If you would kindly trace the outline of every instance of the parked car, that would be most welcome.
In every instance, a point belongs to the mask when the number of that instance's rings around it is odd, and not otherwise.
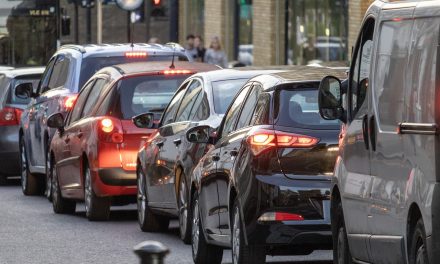
[[[205,124],[191,129],[187,132],[187,140],[195,144],[213,144],[208,152],[203,156],[192,174],[191,185],[193,222],[192,231],[192,250],[195,263],[221,263],[224,248],[232,248],[232,263],[265,263],[266,255],[288,255],[309,254],[315,249],[332,249],[330,221],[330,181],[337,155],[340,126],[339,121],[328,121],[321,118],[318,111],[318,87],[322,76],[329,75],[344,77],[344,71],[303,66],[287,72],[260,75],[248,81],[233,100],[218,129]]]
[[[4,71],[0,72],[0,161],[0,184],[5,184],[8,177],[20,175],[21,171],[20,165],[18,132],[20,120],[23,110],[29,102],[29,100],[24,100],[15,96],[15,88],[20,84],[24,82],[30,82],[37,83],[44,70],[43,66],[34,68],[8,69]]]
[[[344,124],[340,140],[340,147],[331,188],[331,208],[335,263],[345,264],[350,263],[440,263],[440,223],[437,216],[440,212],[440,173],[438,165],[439,149],[439,123],[440,103],[438,95],[439,89],[439,64],[438,57],[440,18],[440,1],[408,1],[403,2],[377,1],[370,6],[365,16],[353,54],[346,93],[337,78],[328,76],[321,83],[319,100],[321,116],[329,120],[341,120]]]
[[[199,125],[209,125],[217,128],[226,110],[239,89],[248,79],[268,71],[256,70],[244,71],[232,70],[219,70],[215,71],[196,74],[183,83],[176,93],[165,111],[156,133],[149,140],[149,144],[140,150],[138,161],[138,208],[140,228],[144,231],[158,231],[168,228],[170,218],[179,217],[180,238],[186,243],[190,243],[192,218],[191,207],[191,177],[194,167],[207,150],[207,144],[193,144],[186,139],[186,132],[193,127]]]
[[[149,62],[119,65],[104,68],[93,76],[85,85],[79,95],[75,105],[64,120],[62,113],[57,113],[49,117],[48,126],[58,130],[53,139],[50,148],[50,163],[49,168],[53,189],[53,208],[56,213],[74,213],[77,200],[85,200],[86,217],[90,220],[106,220],[109,216],[111,204],[125,204],[131,202],[136,202],[137,189],[136,184],[136,164],[137,152],[153,131],[137,128],[131,121],[132,117],[147,112],[154,112],[158,118],[181,83],[191,75],[197,72],[218,69],[217,66],[199,63],[183,62],[176,62],[173,68],[169,68],[171,62]]]
[[[104,44],[100,45],[70,45],[62,46],[51,58],[42,77],[37,89],[33,92],[32,85],[24,84],[17,91],[20,98],[32,98],[28,107],[23,113],[19,132],[22,168],[22,187],[24,195],[32,195],[44,192],[50,200],[51,195],[50,182],[48,175],[49,161],[48,156],[49,146],[55,130],[47,128],[47,116],[57,112],[65,113],[72,107],[77,94],[89,78],[99,70],[104,67],[112,65],[133,62],[166,60],[171,61],[174,54],[177,60],[188,60],[184,49],[176,45],[140,44]]]

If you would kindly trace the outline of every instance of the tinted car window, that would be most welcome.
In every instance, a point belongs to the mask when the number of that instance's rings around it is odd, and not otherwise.
[[[224,114],[228,108],[232,100],[240,89],[245,83],[249,79],[236,79],[234,80],[230,80],[218,81],[212,82],[213,92],[214,109],[217,114]]]
[[[49,85],[49,89],[56,88],[62,86],[66,83],[69,71],[70,61],[71,60],[67,57],[62,55],[59,55],[55,64],[50,78]]]
[[[259,87],[254,86],[252,90],[249,94],[244,104],[241,112],[240,117],[237,123],[236,130],[245,127],[249,125],[256,105],[257,103],[258,97],[262,90],[262,88],[258,86]]]
[[[40,83],[38,92],[39,94],[42,93],[42,90],[47,90],[48,88],[50,78],[56,58],[53,58],[48,64],[46,68]]]
[[[197,98],[201,97],[202,85],[199,80],[193,80],[189,86],[180,106],[179,110],[176,117],[176,122],[185,121],[190,119],[190,115],[193,108],[193,107],[197,107],[199,106],[195,104],[197,100],[200,105],[200,100]]]
[[[123,79],[119,85],[121,114],[123,119],[130,119],[135,116],[147,112],[163,112],[173,96],[175,92],[184,80],[190,76],[186,75],[175,75],[171,76],[161,75],[156,75],[152,76],[142,76]]]
[[[228,112],[225,118],[224,125],[222,131],[222,136],[225,136],[234,130],[234,126],[237,119],[239,115],[240,106],[241,106],[244,99],[245,99],[246,95],[250,88],[250,86],[246,86],[235,99]]]
[[[99,98],[102,94],[103,89],[107,82],[107,80],[99,78],[95,82],[92,88],[84,105],[81,117],[89,116],[93,108],[97,103]]]
[[[173,56],[150,56],[146,59],[147,58],[128,58],[124,56],[107,56],[105,57],[88,57],[82,60],[81,67],[79,83],[79,87],[82,87],[87,80],[91,78],[96,72],[105,67],[120,64],[130,63],[137,62],[145,62],[146,60],[151,61],[171,61]],[[187,61],[186,57],[179,57],[175,59],[179,59],[179,61]]]
[[[210,107],[207,95],[205,91],[206,90],[202,90],[195,103],[190,115],[190,120],[197,121],[205,120],[209,118],[210,112]]]
[[[79,120],[82,110],[83,106],[87,99],[89,93],[93,85],[94,81],[92,81],[88,83],[80,94],[79,94],[68,120],[67,124],[69,125]]]
[[[174,117],[180,104],[182,98],[185,93],[186,89],[185,88],[180,90],[174,95],[174,96],[168,107],[166,112],[165,112],[163,117],[162,120],[162,125],[165,125],[173,122],[174,121]]]
[[[276,99],[278,107],[277,112],[277,119],[275,122],[276,125],[285,126],[289,126],[305,128],[326,129],[339,129],[339,121],[335,120],[326,120],[321,117],[319,113],[318,102],[318,87],[311,89],[310,88],[304,89],[284,89],[276,93],[277,98]]]
[[[251,125],[258,125],[269,124],[270,101],[270,95],[266,93],[262,93],[259,97],[253,116],[251,121]]]

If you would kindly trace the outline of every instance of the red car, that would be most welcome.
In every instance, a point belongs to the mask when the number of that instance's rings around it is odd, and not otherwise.
[[[51,144],[49,171],[52,175],[53,197],[53,208],[55,213],[75,213],[76,201],[85,201],[86,216],[90,220],[105,220],[109,217],[111,205],[120,205],[136,202],[137,187],[136,182],[136,159],[139,148],[144,145],[153,130],[139,129],[132,122],[133,117],[146,112],[153,113],[154,119],[158,119],[177,89],[183,81],[191,75],[197,72],[215,70],[219,67],[200,63],[177,62],[170,66],[171,62],[149,62],[119,65],[105,68],[96,73],[84,86],[80,92],[74,106],[65,119],[61,113],[56,113],[48,118],[48,127],[58,128]]]

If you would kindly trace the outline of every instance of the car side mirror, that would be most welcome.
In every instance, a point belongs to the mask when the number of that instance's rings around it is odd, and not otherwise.
[[[51,128],[55,128],[61,131],[65,130],[64,129],[64,116],[60,113],[55,113],[48,117],[47,122],[47,126]]]
[[[155,128],[154,117],[154,113],[147,112],[149,113],[144,113],[136,116],[132,118],[132,120],[135,126],[139,128],[141,128],[150,129]]]
[[[342,87],[341,82],[338,78],[332,76],[328,76],[323,78],[320,84],[319,89],[318,97],[319,111],[323,119],[330,120],[334,120],[338,119],[345,123],[346,121],[346,116],[343,108],[342,97],[343,91]]]
[[[21,99],[28,99],[36,96],[34,95],[33,90],[33,84],[29,82],[30,83],[22,83],[16,86],[15,89],[15,96]]]
[[[203,126],[197,126],[192,128],[187,131],[186,136],[188,141],[192,143],[202,143],[207,144],[207,143],[211,144],[215,144],[216,139],[216,135],[215,131],[216,130],[211,127],[206,125],[201,125]]]

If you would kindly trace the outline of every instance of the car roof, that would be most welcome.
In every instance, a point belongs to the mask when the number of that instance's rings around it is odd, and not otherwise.
[[[4,75],[9,78],[13,78],[21,76],[30,75],[40,75],[44,73],[45,67],[27,67],[23,68],[17,68],[9,70],[1,71],[0,70],[0,74]]]
[[[169,67],[171,66],[171,61],[152,61],[148,62],[144,62],[121,64],[112,66],[106,68],[115,68],[121,75],[134,75],[138,74],[156,72],[160,72],[166,70],[173,70]],[[221,69],[220,67],[215,65],[203,63],[196,62],[178,61],[174,61],[174,70],[188,70],[189,71],[194,72],[211,71]],[[105,68],[100,71],[107,71]]]
[[[324,77],[329,76],[333,76],[343,80],[347,78],[346,69],[335,69],[323,67],[299,66],[293,66],[290,71],[285,71],[269,74],[260,75],[250,80],[260,82],[265,90],[272,89],[276,86],[281,84],[294,83],[301,83],[320,82]]]
[[[185,49],[178,44],[175,43],[159,44],[133,43],[135,44],[123,43],[115,43],[111,44],[96,44],[74,45],[64,45],[57,51],[74,50],[83,54],[83,57],[102,54],[123,52],[138,51],[146,51],[149,56],[162,55],[171,55],[174,53],[180,56],[185,55]]]
[[[249,79],[258,75],[264,74],[268,74],[277,72],[280,70],[263,70],[263,68],[260,70],[256,70],[252,68],[248,69],[243,68],[239,70],[235,69],[222,69],[214,71],[206,72],[199,73],[194,75],[194,77],[199,77],[203,79],[208,82],[212,82],[228,80],[241,79]]]

